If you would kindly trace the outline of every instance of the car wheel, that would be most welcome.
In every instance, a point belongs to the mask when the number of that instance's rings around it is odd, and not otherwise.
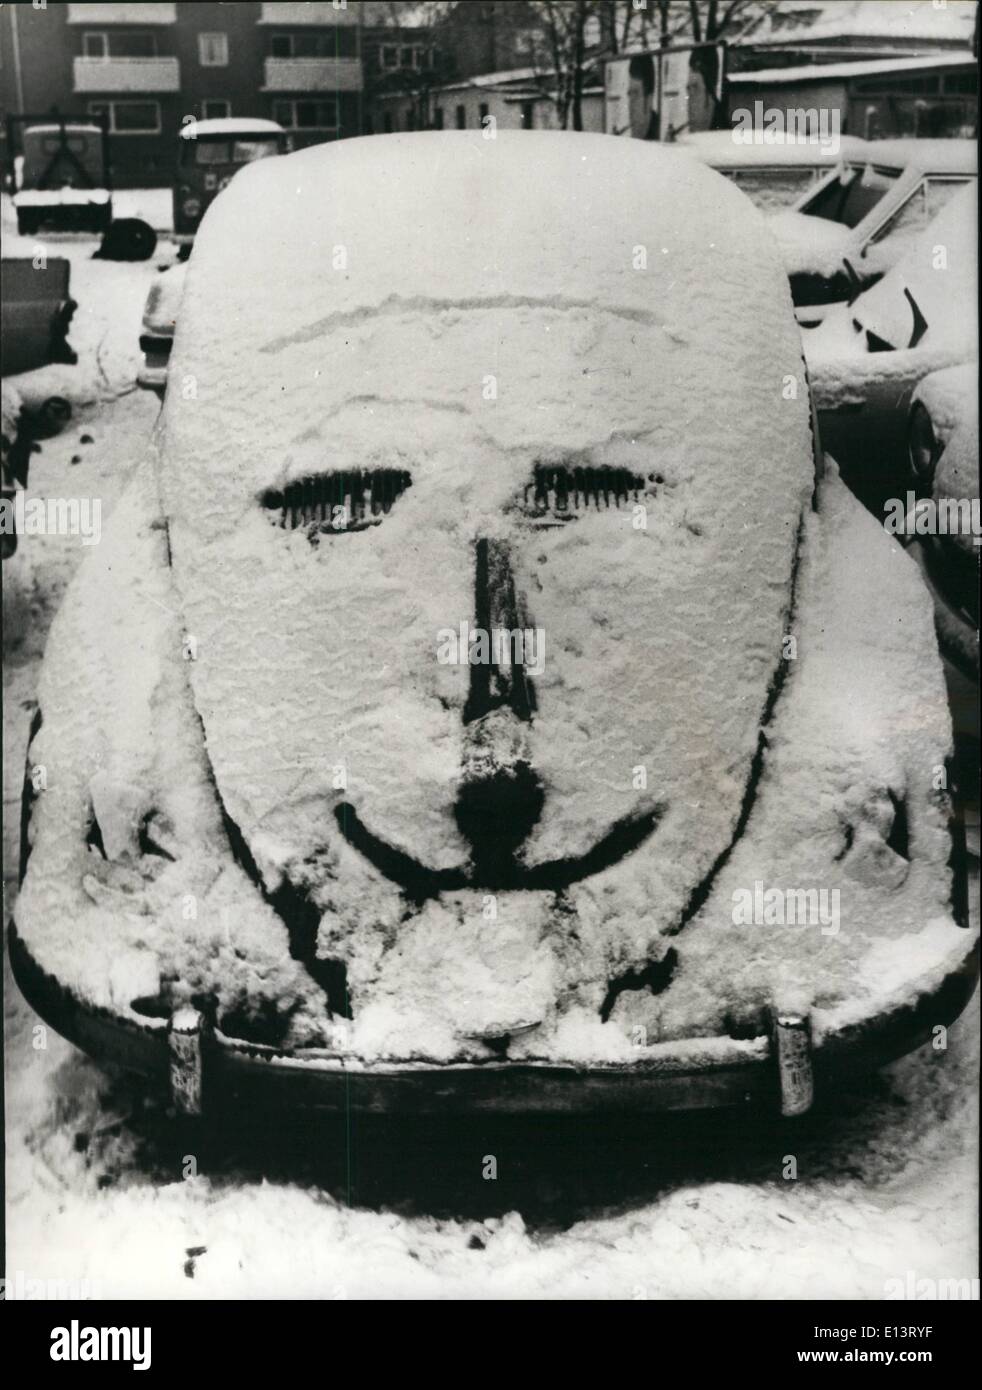
[[[151,257],[156,247],[157,237],[152,227],[142,220],[133,218],[123,218],[111,223],[105,233],[99,250],[96,254],[102,258],[123,261],[144,261]]]
[[[929,412],[920,402],[914,402],[908,422],[908,458],[911,481],[918,494],[928,496],[932,493],[935,469],[943,448],[937,438]]]

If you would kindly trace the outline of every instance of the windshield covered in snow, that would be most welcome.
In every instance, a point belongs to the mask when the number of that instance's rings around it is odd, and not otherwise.
[[[819,189],[811,199],[800,209],[803,213],[835,222],[850,228],[857,226],[884,196],[900,176],[900,171],[871,165],[865,167],[860,164],[846,164],[836,177]]]
[[[193,162],[200,166],[230,165],[243,165],[278,154],[279,145],[277,137],[228,140],[200,140],[193,142],[188,142],[194,150]]]

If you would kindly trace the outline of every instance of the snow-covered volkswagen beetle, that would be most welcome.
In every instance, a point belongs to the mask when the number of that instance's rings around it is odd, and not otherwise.
[[[19,981],[38,1009],[81,1046],[169,1082],[184,1109],[274,1105],[437,1107],[691,1106],[765,1101],[796,1113],[851,1060],[880,1061],[912,1046],[957,1013],[971,989],[970,939],[957,920],[943,775],[951,735],[929,601],[914,564],[819,461],[787,279],[753,206],[723,178],[679,154],[589,134],[470,132],[343,141],[246,168],[208,211],[189,267],[168,392],[153,448],[69,594],[50,637],[28,765],[27,863],[11,950]]]

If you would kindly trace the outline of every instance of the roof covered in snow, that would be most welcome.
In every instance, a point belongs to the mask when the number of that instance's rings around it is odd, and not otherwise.
[[[752,166],[776,166],[789,167],[834,166],[841,159],[866,158],[870,145],[858,137],[846,136],[824,143],[818,140],[785,138],[782,131],[778,133],[780,138],[770,139],[765,143],[746,143],[735,141],[733,129],[693,133],[682,137],[676,142],[679,149],[693,154],[714,168],[740,168]]]
[[[972,0],[950,0],[941,7],[928,0],[823,0],[783,0],[767,7],[757,24],[748,27],[734,42],[741,45],[787,47],[812,43],[870,39],[891,40],[897,43],[971,43],[976,7]]]
[[[821,63],[730,73],[727,80],[731,87],[788,85],[895,73],[902,74],[961,66],[974,67],[976,62],[971,52],[952,51],[947,53],[921,56],[863,60],[849,60],[833,63]]]
[[[243,117],[224,117],[201,120],[188,121],[181,127],[180,138],[187,140],[211,136],[225,137],[244,136],[260,136],[268,134],[285,134],[283,127],[277,122],[261,118]]]
[[[927,173],[951,173],[976,174],[978,167],[978,146],[976,140],[964,138],[932,139],[900,138],[868,142],[870,163],[896,168],[916,170]]]

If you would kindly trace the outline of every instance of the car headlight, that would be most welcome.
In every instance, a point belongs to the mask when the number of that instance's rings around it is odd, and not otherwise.
[[[199,216],[201,212],[201,200],[195,197],[189,197],[182,202],[181,209],[183,214],[189,218],[194,218]]]

